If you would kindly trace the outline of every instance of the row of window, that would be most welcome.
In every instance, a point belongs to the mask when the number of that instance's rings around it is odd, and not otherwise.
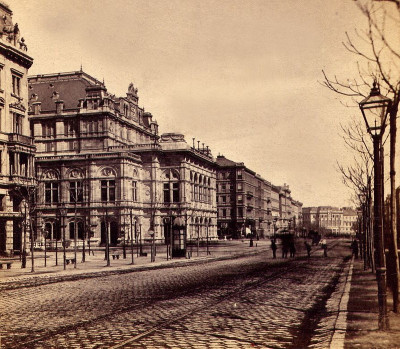
[[[221,209],[219,210],[218,211],[218,217],[226,218],[227,217],[229,218],[231,215],[231,210],[229,209]],[[243,218],[243,207],[238,207],[237,210],[237,217],[239,218]]]
[[[212,192],[211,188],[205,187],[200,185],[192,184],[191,185],[191,200],[194,201],[210,203],[212,202],[211,193]]]
[[[180,183],[177,181],[171,181],[163,183],[163,203],[177,203],[181,201],[180,192]],[[100,180],[101,192],[101,202],[115,202],[116,198],[116,180]],[[74,203],[80,203],[84,201],[84,194],[85,189],[83,185],[83,181],[69,181],[69,202]],[[44,197],[46,204],[54,204],[59,203],[59,182],[45,182]],[[211,188],[201,188],[201,191],[195,191],[195,196],[200,201],[211,203]],[[132,191],[132,201],[138,201],[138,185],[137,181],[131,181]]]
[[[115,202],[116,198],[116,184],[115,180],[100,180],[101,190],[101,202]],[[69,203],[82,203],[84,200],[84,193],[85,189],[83,185],[82,181],[69,181]],[[45,182],[44,198],[46,204],[54,204],[59,203],[59,182]],[[136,181],[132,181],[132,200],[137,202],[138,198],[138,189]]]
[[[87,134],[96,134],[99,132],[103,132],[103,119],[91,119],[85,120],[81,122],[81,128],[79,132],[78,121],[75,119],[68,119],[64,121],[64,137],[75,137],[79,136],[79,133]],[[56,138],[56,124],[54,120],[42,122],[42,138]],[[120,129],[120,134],[121,138],[130,140],[136,136],[132,134],[133,130],[122,127]],[[149,139],[149,136],[141,134],[140,135],[136,135],[138,139],[135,140],[142,143],[146,143]],[[114,123],[110,122],[109,130],[114,133]]]

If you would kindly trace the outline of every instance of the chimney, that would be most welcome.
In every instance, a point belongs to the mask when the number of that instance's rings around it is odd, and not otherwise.
[[[41,102],[33,102],[32,104],[33,114],[35,115],[39,115],[41,112]]]
[[[54,103],[56,103],[56,114],[60,114],[63,112],[64,106],[64,102],[62,100],[58,100]]]

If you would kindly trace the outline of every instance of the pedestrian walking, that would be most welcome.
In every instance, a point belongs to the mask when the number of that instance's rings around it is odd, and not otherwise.
[[[273,254],[273,259],[276,259],[276,254],[277,246],[274,238],[273,240],[272,238],[271,243],[271,247]]]
[[[296,250],[294,241],[291,241],[289,245],[290,257],[293,258],[295,257]]]
[[[321,246],[323,250],[324,256],[325,257],[327,257],[327,243],[325,239],[324,238],[321,242]]]
[[[284,241],[286,240],[282,241],[282,258],[287,258],[288,253],[289,251],[289,247],[286,241]]]
[[[353,241],[351,245],[352,250],[352,254],[357,260],[358,258],[358,256],[359,252],[357,240],[356,239],[354,240]]]
[[[311,255],[311,245],[306,241],[304,241],[304,244],[307,252],[307,256],[310,257]]]

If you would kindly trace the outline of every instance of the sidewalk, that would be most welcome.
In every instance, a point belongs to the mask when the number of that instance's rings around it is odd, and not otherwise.
[[[244,240],[226,241],[220,241],[209,245],[209,255],[207,255],[206,245],[201,245],[198,251],[196,246],[188,247],[187,251],[191,253],[191,259],[181,258],[167,260],[165,245],[157,246],[157,251],[155,262],[150,262],[150,246],[143,246],[143,252],[147,253],[147,256],[137,256],[138,252],[136,246],[134,246],[133,257],[134,264],[132,266],[132,257],[130,245],[126,247],[126,259],[123,259],[123,252],[122,247],[118,248],[119,259],[112,259],[112,254],[110,250],[110,266],[106,267],[105,254],[104,250],[94,250],[94,255],[89,255],[88,250],[86,252],[85,263],[82,263],[82,251],[78,251],[76,269],[72,263],[66,265],[66,270],[64,270],[63,259],[63,251],[58,251],[58,264],[56,267],[56,256],[55,252],[47,252],[47,266],[45,267],[44,251],[35,251],[34,258],[34,272],[31,272],[31,256],[27,257],[26,268],[22,269],[19,257],[15,257],[11,259],[6,259],[13,262],[11,269],[0,269],[0,285],[8,284],[14,282],[21,282],[28,279],[47,279],[51,278],[58,279],[69,279],[84,275],[88,277],[104,273],[109,274],[154,268],[166,267],[199,262],[211,259],[229,258],[245,254],[258,253],[263,251],[270,250],[269,240],[254,241],[254,246],[249,248],[249,240],[245,239]],[[69,249],[66,254],[67,259],[74,258],[74,251]],[[111,251],[115,251],[114,247]]]
[[[347,308],[347,324],[346,333],[344,341],[344,348],[393,348],[400,348],[400,314],[393,313],[392,309],[393,301],[391,291],[387,292],[388,314],[389,316],[390,330],[385,332],[378,330],[378,298],[377,283],[375,275],[371,270],[363,271],[363,261],[360,259],[355,259],[353,263],[353,267],[349,297]]]

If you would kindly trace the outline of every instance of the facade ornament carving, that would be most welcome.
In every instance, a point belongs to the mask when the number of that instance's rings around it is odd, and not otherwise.
[[[45,172],[43,176],[45,180],[46,179],[56,179],[58,178],[57,173],[53,170],[49,170]]]
[[[83,178],[83,176],[81,170],[77,169],[72,169],[69,174],[70,177],[73,178]]]
[[[103,168],[101,172],[101,175],[107,177],[116,176],[115,170],[114,169],[110,167],[105,167],[107,168]]]
[[[134,87],[133,83],[130,83],[129,87],[128,88],[128,94],[134,95],[137,96],[138,90],[138,89]]]
[[[22,36],[21,40],[18,41],[19,45],[21,50],[26,51],[28,51],[27,45],[25,44],[25,40]]]
[[[23,112],[27,111],[26,110],[26,107],[20,102],[22,101],[17,101],[17,102],[9,104],[9,107],[12,108],[17,109]]]
[[[183,134],[173,133],[166,133],[161,135],[161,141],[166,142],[183,142],[185,141],[184,136]]]

